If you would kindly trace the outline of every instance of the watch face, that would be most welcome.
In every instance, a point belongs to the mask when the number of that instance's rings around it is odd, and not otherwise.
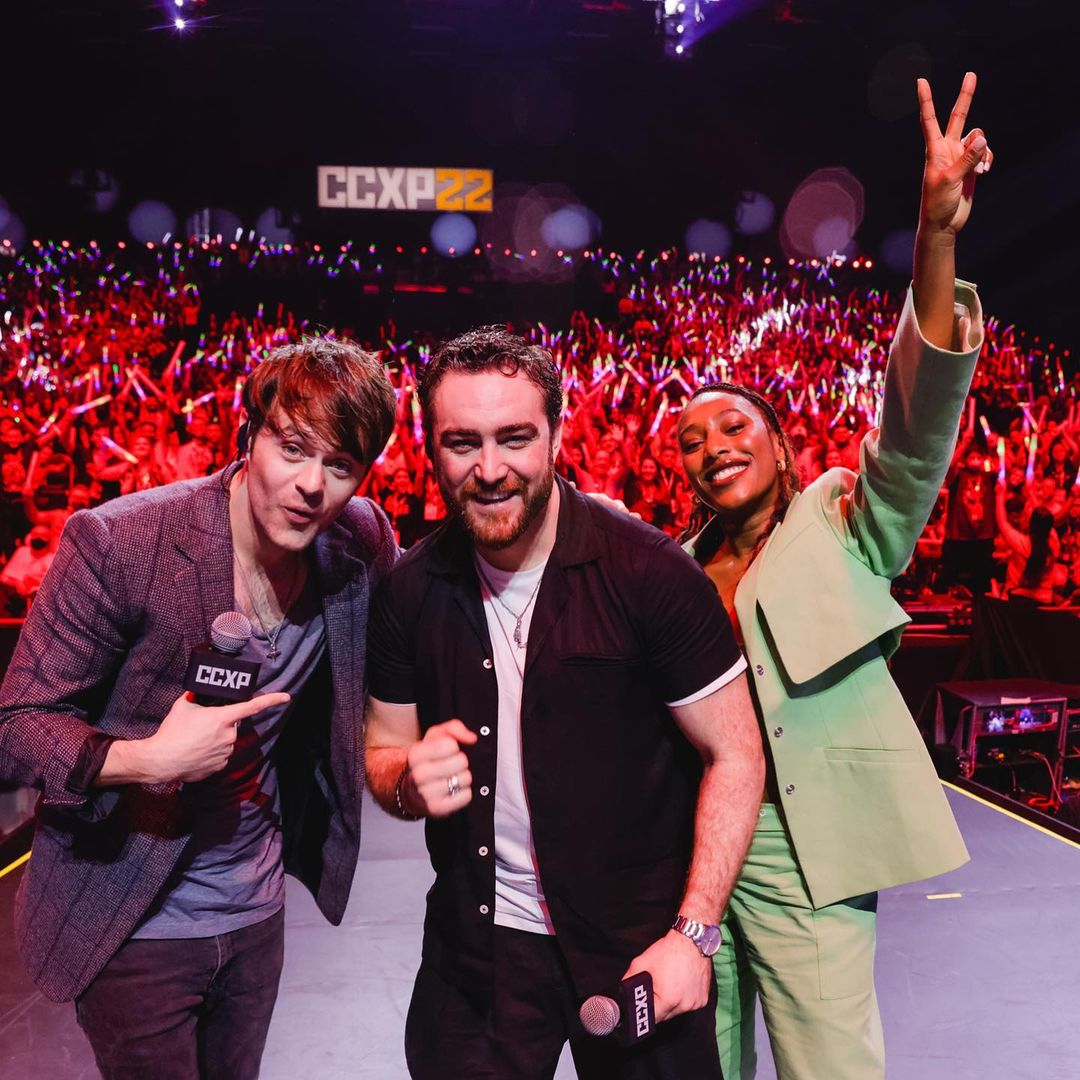
[[[718,950],[723,941],[721,932],[719,926],[705,926],[700,936],[697,940],[697,944],[704,957],[712,957]]]

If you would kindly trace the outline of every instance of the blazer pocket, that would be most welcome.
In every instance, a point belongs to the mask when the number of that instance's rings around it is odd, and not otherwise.
[[[918,761],[920,756],[917,750],[911,749],[874,749],[831,747],[825,747],[823,750],[826,760],[859,762],[873,764],[904,764]]]

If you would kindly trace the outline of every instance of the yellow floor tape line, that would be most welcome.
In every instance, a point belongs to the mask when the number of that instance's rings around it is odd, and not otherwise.
[[[944,786],[1021,823],[1026,826],[1074,848],[1080,850],[1080,844],[1053,831],[999,806],[968,791],[946,781],[942,781]]]
[[[27,852],[7,866],[0,870],[0,879],[1,879],[28,861],[31,853]]]

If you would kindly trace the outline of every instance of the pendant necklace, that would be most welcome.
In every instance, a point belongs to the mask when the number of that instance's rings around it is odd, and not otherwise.
[[[515,625],[512,637],[514,642],[518,649],[524,649],[527,643],[522,639],[522,622],[529,609],[537,595],[538,591],[543,579],[542,572],[533,591],[520,614],[512,610],[501,598],[495,590],[482,569],[477,562],[477,570],[492,597],[515,621]]]
[[[278,637],[286,621],[287,614],[295,599],[294,593],[300,576],[300,566],[299,562],[295,565],[286,600],[283,607],[281,620],[275,625],[272,631],[268,629],[259,610],[252,587],[250,579],[239,557],[234,550],[234,562],[240,572],[242,579],[247,590],[251,608],[260,629],[269,642],[269,648],[266,655],[269,660],[274,661],[281,655],[277,645]]]

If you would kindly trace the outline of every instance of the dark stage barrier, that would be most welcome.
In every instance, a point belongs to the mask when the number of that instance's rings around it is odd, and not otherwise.
[[[907,629],[890,666],[894,678],[912,714],[917,717],[928,741],[934,743],[934,719],[938,711],[934,693],[938,685],[956,680],[1031,678],[1069,683],[1080,677],[1080,617],[1076,610],[1043,608],[1023,602],[985,598],[976,605],[971,635],[921,627],[918,622]],[[0,787],[0,841],[30,816],[34,799],[29,792]],[[5,671],[22,624],[21,620],[0,620],[0,672]]]
[[[9,837],[32,816],[36,797],[33,792],[0,783],[0,869],[3,868],[4,841]],[[23,621],[19,619],[0,619],[0,676],[5,671],[14,650]]]
[[[0,677],[5,672],[13,652],[23,624],[23,619],[0,619]]]
[[[905,631],[899,648],[890,661],[890,671],[912,715],[917,718],[924,714],[938,684],[956,679],[966,666],[970,638],[966,633],[924,632],[916,623]]]
[[[984,597],[976,605],[973,622],[970,657],[961,677],[967,680],[1025,678],[1071,683],[1080,679],[1080,609],[1045,608],[1023,600],[1006,600]]]
[[[937,684],[956,678],[964,663],[969,639],[967,635],[924,630],[917,624],[906,630],[900,648],[891,661],[892,673],[912,714],[917,717],[924,714]],[[32,792],[4,787],[0,783],[0,842],[29,818],[33,813],[34,797]],[[0,674],[5,671],[22,625],[22,620],[0,620]]]

